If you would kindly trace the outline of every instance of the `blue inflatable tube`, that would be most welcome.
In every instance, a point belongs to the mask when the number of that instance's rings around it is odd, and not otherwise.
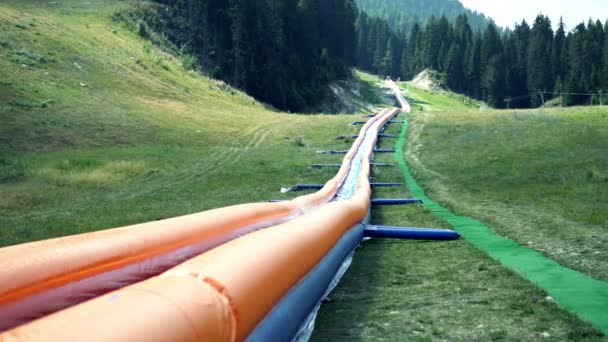
[[[355,139],[358,138],[359,135],[344,135],[340,136],[337,136],[336,139],[337,140],[351,139]]]
[[[376,149],[372,152],[377,153],[394,153],[395,151],[395,149]]]
[[[282,299],[256,328],[246,340],[252,342],[279,341],[292,341],[309,316],[324,297],[331,283],[344,262],[363,239],[364,225],[358,225],[347,232],[313,270],[307,275],[294,287]]]
[[[405,239],[428,240],[457,240],[460,236],[458,233],[452,230],[444,229],[427,228],[393,227],[388,227],[368,225],[365,229],[364,234],[365,237],[374,238],[388,238]]]
[[[372,187],[393,187],[402,186],[405,184],[403,183],[399,183],[393,182],[395,183],[389,182],[374,182],[370,183],[371,188]]]
[[[371,202],[372,205],[397,205],[416,204],[423,203],[422,200],[418,199],[372,199]]]
[[[297,190],[311,190],[322,189],[324,185],[322,184],[299,184],[293,187]]]

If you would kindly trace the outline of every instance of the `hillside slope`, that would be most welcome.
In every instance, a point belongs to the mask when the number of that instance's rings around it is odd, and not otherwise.
[[[174,216],[230,204],[273,198],[280,187],[305,179],[312,182],[327,179],[331,171],[317,171],[308,169],[316,150],[337,147],[327,138],[344,131],[349,118],[345,116],[310,116],[288,115],[270,110],[239,91],[184,68],[179,60],[158,50],[112,20],[112,14],[124,3],[114,1],[53,3],[33,1],[12,1],[0,3],[0,121],[0,245],[5,245]]]
[[[594,107],[533,111],[478,112],[464,111],[418,115],[413,122],[409,158],[420,180],[436,199],[447,204],[458,212],[481,219],[501,234],[539,251],[562,264],[603,280],[608,280],[608,205],[605,200],[608,196],[608,155],[605,150],[608,145],[608,110]]]
[[[457,0],[356,0],[358,7],[373,17],[378,17],[386,20],[393,30],[409,33],[412,27],[415,23],[425,24],[431,16],[439,17],[445,16],[452,22],[458,15],[465,14],[474,30],[482,30],[491,19],[486,17],[482,14],[466,8]]]

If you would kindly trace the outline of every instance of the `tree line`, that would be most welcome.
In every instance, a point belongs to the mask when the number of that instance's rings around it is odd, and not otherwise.
[[[452,23],[459,15],[464,14],[467,18],[473,30],[477,31],[484,29],[487,24],[491,19],[487,18],[482,14],[471,10],[467,8],[459,1],[433,0],[356,0],[359,9],[371,17],[384,19],[392,30],[396,32],[404,32],[409,33],[415,24],[426,24],[431,16],[439,17],[444,16]]]
[[[576,94],[597,93],[603,89],[608,91],[608,21],[604,25],[599,21],[578,24],[573,30],[567,32],[562,21],[554,33],[549,17],[539,15],[531,26],[524,20],[512,30],[503,31],[490,21],[483,30],[473,30],[466,15],[460,14],[452,23],[445,17],[431,17],[425,25],[414,24],[408,34],[393,31],[385,20],[368,16],[365,12],[360,12],[356,22],[356,62],[358,67],[375,73],[408,79],[427,68],[439,71],[445,84],[453,90],[484,101],[494,107],[505,107],[507,97],[511,106],[534,107],[556,95],[550,93],[566,93],[563,99],[565,105],[589,103],[589,96],[580,96]]]
[[[163,34],[184,53],[194,57],[197,64],[211,75],[245,91],[256,98],[284,110],[301,110],[323,97],[328,84],[338,79],[348,77],[354,64],[355,34],[355,20],[359,12],[353,0],[156,0],[157,6],[154,11],[143,11],[143,19],[147,27]]]
[[[356,0],[363,6],[377,14],[372,16],[358,10],[355,0],[155,0],[153,9],[138,14],[146,28],[162,35],[209,74],[245,91],[256,98],[284,110],[302,110],[320,101],[327,93],[327,85],[336,80],[351,77],[350,68],[355,66],[375,73],[408,79],[427,68],[437,70],[450,89],[484,101],[495,107],[505,107],[505,98],[511,98],[510,105],[522,107],[537,106],[554,95],[545,92],[569,93],[564,98],[565,105],[580,104],[590,99],[574,94],[596,92],[603,88],[608,90],[608,21],[604,26],[600,21],[582,23],[567,33],[563,24],[554,32],[548,17],[539,15],[531,26],[524,21],[511,30],[501,30],[490,19],[482,29],[476,29],[485,18],[466,12],[453,17],[459,8],[447,8],[442,0],[406,0],[419,6],[426,23],[405,20],[396,0]],[[430,11],[442,11],[451,16],[427,17]],[[472,26],[469,17],[477,21]]]

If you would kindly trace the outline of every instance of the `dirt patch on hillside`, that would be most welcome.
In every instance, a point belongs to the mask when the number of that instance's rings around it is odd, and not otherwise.
[[[425,69],[416,76],[412,81],[412,85],[420,89],[428,91],[436,91],[443,90],[443,83],[440,76],[438,72],[430,69]]]

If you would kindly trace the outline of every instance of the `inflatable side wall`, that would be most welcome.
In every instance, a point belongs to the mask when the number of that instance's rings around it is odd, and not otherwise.
[[[363,238],[363,226],[370,209],[369,163],[379,130],[400,110],[385,110],[364,125],[359,136],[345,157],[339,172],[320,191],[288,202],[248,204],[218,209],[178,218],[0,249],[0,322],[6,329],[94,297],[96,298],[0,334],[0,341],[76,340],[99,341],[132,341],[136,340],[183,341],[283,340],[293,338],[306,318],[322,298],[339,268]],[[336,195],[352,172],[353,158],[362,155],[363,164],[357,175],[356,193],[346,199],[337,201]],[[373,141],[364,141],[371,133]]]

